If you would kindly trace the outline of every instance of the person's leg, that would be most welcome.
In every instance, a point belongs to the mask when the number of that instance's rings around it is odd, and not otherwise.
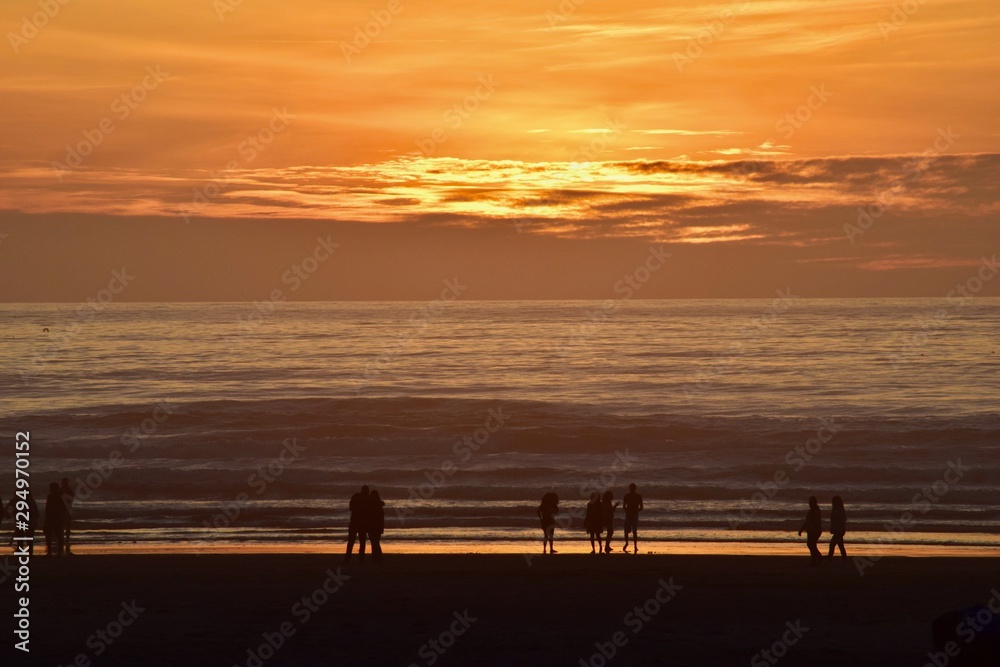
[[[846,559],[846,550],[844,540],[844,534],[842,533],[837,536],[839,549],[842,557]]]
[[[345,561],[349,561],[352,555],[355,542],[357,538],[358,534],[357,528],[354,526],[349,526],[349,530]]]
[[[71,555],[71,544],[70,540],[71,536],[71,523],[67,522],[65,529],[64,542],[64,547],[66,555]]]
[[[811,556],[811,560],[814,565],[821,561],[822,555],[818,548],[818,543],[819,535],[808,535],[807,543]]]
[[[371,545],[371,550],[374,562],[380,562],[382,558],[382,551],[380,545],[380,535],[374,534],[370,535]]]
[[[367,532],[362,528],[358,533],[359,549],[359,561],[364,562],[366,551]]]

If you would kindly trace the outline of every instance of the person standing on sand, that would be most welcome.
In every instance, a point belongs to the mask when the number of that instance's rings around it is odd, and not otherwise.
[[[603,544],[601,535],[603,531],[603,511],[600,499],[600,495],[596,492],[592,492],[590,501],[587,506],[584,523],[585,529],[589,536],[592,548],[591,554],[603,551]],[[595,540],[596,542],[596,552],[595,549]]]
[[[46,499],[44,523],[43,527],[47,550],[46,557],[54,555],[63,556],[63,544],[66,527],[66,506],[63,500],[59,483],[53,481],[50,485],[50,491]]]
[[[636,492],[636,484],[633,483],[629,485],[629,492],[623,497],[623,507],[625,511],[625,524],[624,528],[625,540],[623,551],[628,552],[628,540],[630,531],[633,536],[634,553],[638,554],[637,539],[637,532],[639,512],[643,509],[643,503],[641,495]]]
[[[612,552],[611,541],[613,534],[614,518],[615,510],[619,505],[618,501],[612,504],[613,496],[613,492],[609,490],[604,493],[602,500],[602,512],[604,525],[606,532],[606,541],[604,553],[609,554]]]
[[[833,560],[835,547],[839,547],[840,552],[842,557],[846,559],[846,551],[844,543],[844,536],[846,532],[846,512],[843,500],[841,496],[834,496],[832,500],[832,507],[830,519],[830,526],[831,538],[829,546],[828,560]]]
[[[368,486],[364,484],[360,492],[354,494],[349,503],[350,515],[348,542],[344,563],[349,562],[352,555],[355,540],[359,540],[359,550],[360,562],[364,561],[366,547],[367,529],[366,522],[370,514],[370,491]]]
[[[381,537],[384,531],[384,510],[385,502],[381,500],[378,490],[372,490],[370,494],[369,503],[369,509],[370,515],[367,522],[368,532],[368,536],[371,542],[372,557],[375,562],[382,562],[382,550],[380,544]]]
[[[822,532],[822,520],[821,513],[816,496],[809,497],[809,504],[810,508],[803,524],[798,533],[800,537],[805,530],[807,537],[807,545],[809,549],[811,557],[810,564],[814,566],[821,564],[822,560],[822,555],[818,548],[817,544]]]
[[[546,547],[548,547],[548,552],[552,554],[558,553],[554,548],[553,539],[554,541],[555,516],[558,512],[558,497],[556,493],[552,492],[544,493],[541,503],[536,512],[541,522],[541,527],[543,531],[543,554],[546,554]]]
[[[75,495],[70,485],[69,479],[65,477],[61,479],[61,487],[60,487],[62,498],[66,507],[65,531],[64,544],[66,555],[73,555],[71,551],[70,541]]]

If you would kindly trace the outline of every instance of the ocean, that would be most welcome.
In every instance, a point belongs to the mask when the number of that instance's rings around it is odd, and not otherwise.
[[[582,510],[591,491],[611,488],[618,500],[633,482],[645,500],[640,527],[641,549],[652,552],[805,552],[798,530],[810,495],[818,496],[827,522],[831,496],[842,495],[848,510],[848,547],[870,554],[899,548],[916,553],[999,552],[1000,532],[1000,299],[803,299],[782,290],[765,300],[253,303],[171,304],[0,304],[0,437],[5,442],[0,493],[7,502],[14,488],[14,433],[30,431],[30,475],[40,504],[49,482],[68,477],[76,490],[75,529],[77,549],[207,549],[340,550],[345,540],[348,498],[364,483],[378,489],[386,503],[385,551],[536,551],[541,537],[535,510],[547,490],[561,498],[556,541],[564,551],[587,551]],[[614,544],[623,536],[621,509]]]

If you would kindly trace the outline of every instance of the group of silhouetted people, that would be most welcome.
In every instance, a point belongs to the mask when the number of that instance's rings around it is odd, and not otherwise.
[[[613,501],[613,492],[609,490],[602,495],[597,492],[591,494],[584,519],[584,529],[589,536],[592,549],[591,553],[611,554],[612,550],[611,542],[614,532],[615,512],[620,503]],[[558,512],[558,495],[554,492],[547,492],[543,497],[537,511],[543,533],[543,553],[558,554],[554,547],[555,516]],[[628,544],[630,532],[633,539],[634,552],[638,554],[638,517],[643,508],[642,496],[637,493],[635,484],[631,484],[623,499],[625,514],[625,540],[623,551],[628,552]]]
[[[46,556],[72,555],[70,546],[73,506],[75,495],[67,478],[63,478],[61,483],[51,482],[45,504],[43,528],[47,550]],[[34,553],[34,540],[39,514],[39,509],[29,488],[15,494],[6,506],[0,501],[0,520],[10,516],[14,521],[14,532],[15,544],[25,544],[29,555]],[[27,522],[22,518],[27,513]],[[24,503],[19,510],[18,503]]]
[[[810,564],[815,566],[822,563],[823,556],[818,547],[818,542],[822,533],[822,514],[816,497],[809,497],[809,508],[804,522],[798,533],[800,537],[804,531],[807,537],[807,545],[811,556]],[[835,550],[838,546],[842,557],[846,559],[846,551],[844,543],[844,536],[846,532],[846,512],[842,496],[834,496],[832,500],[832,506],[830,518],[830,525],[831,539],[829,545],[828,559],[832,560]]]
[[[370,490],[366,484],[359,492],[354,494],[350,501],[350,519],[348,533],[348,542],[344,562],[350,562],[355,542],[359,541],[359,560],[364,563],[366,547],[366,539],[370,540],[373,560],[378,563],[382,561],[381,537],[384,531],[384,510],[385,502],[381,500],[378,490]]]

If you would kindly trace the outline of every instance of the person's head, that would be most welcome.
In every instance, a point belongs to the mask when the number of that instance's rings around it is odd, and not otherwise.
[[[818,501],[816,497],[812,495],[809,499],[809,506],[814,509],[818,508]]]
[[[590,498],[591,502],[595,502],[599,501],[600,497],[598,492],[594,492],[593,491]]]
[[[629,486],[629,490],[634,493],[636,491],[636,487],[637,488],[635,483],[631,483]]]
[[[370,491],[369,487],[367,485],[363,485],[361,489],[362,496],[363,495],[369,495]]]
[[[376,501],[380,501],[380,495],[378,491],[373,489],[370,493],[371,500],[372,499]]]
[[[612,491],[608,490],[603,495],[603,501],[608,502],[609,502],[613,499],[613,495]]]
[[[844,503],[842,497],[838,495],[832,498],[832,504],[834,508],[842,509],[844,507]]]
[[[61,479],[61,484],[63,488],[69,488],[70,484],[69,483],[69,478],[65,477]]]
[[[49,487],[50,491],[51,492],[55,493],[59,493],[60,489],[60,487],[59,483],[55,482],[51,482]]]

